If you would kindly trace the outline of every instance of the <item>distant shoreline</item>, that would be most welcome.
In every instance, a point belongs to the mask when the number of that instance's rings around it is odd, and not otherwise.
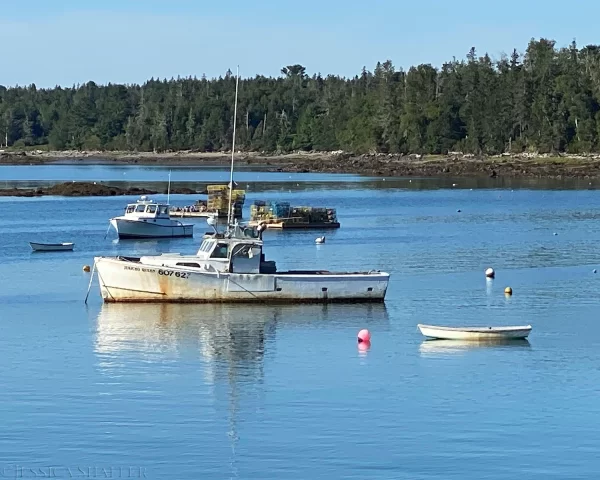
[[[53,196],[76,197],[107,196],[131,196],[150,195],[167,193],[164,188],[156,189],[140,187],[139,186],[123,187],[94,182],[61,182],[48,187],[0,188],[0,197],[32,197]],[[188,188],[174,186],[169,193],[173,194],[196,195],[200,194],[203,196],[206,192]]]
[[[466,177],[557,178],[600,178],[600,155],[573,156],[525,155],[505,155],[485,157],[457,154],[444,156],[434,155],[402,155],[380,154],[355,155],[336,152],[300,152],[280,155],[251,152],[242,152],[233,156],[238,167],[248,166],[259,167],[267,171],[354,174],[371,176],[394,177]],[[100,164],[113,164],[153,166],[229,166],[232,153],[180,152],[155,153],[151,152],[114,152],[64,151],[50,152],[0,152],[0,165]]]

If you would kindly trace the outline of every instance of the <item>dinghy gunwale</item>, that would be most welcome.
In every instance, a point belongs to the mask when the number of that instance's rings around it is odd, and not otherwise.
[[[49,243],[29,242],[31,248],[33,252],[47,252],[70,251],[74,251],[75,242]]]
[[[433,329],[451,332],[483,333],[499,333],[497,334],[519,331],[530,331],[533,327],[530,325],[501,327],[484,327],[480,326],[464,327],[456,327],[440,326],[425,324],[418,324],[419,330],[422,327],[429,329]]]
[[[38,245],[48,247],[61,247],[71,246],[75,244],[72,242],[52,243],[51,243],[29,242],[30,245]]]
[[[433,340],[457,340],[474,341],[489,340],[493,341],[515,339],[523,339],[528,337],[532,329],[531,325],[521,326],[493,327],[449,327],[418,324],[418,328],[423,336]]]

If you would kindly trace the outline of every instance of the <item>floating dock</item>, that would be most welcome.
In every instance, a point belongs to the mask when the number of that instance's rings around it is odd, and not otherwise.
[[[321,223],[313,222],[297,222],[287,221],[265,220],[259,221],[255,220],[248,223],[249,226],[257,226],[262,223],[266,224],[267,229],[331,229],[340,228],[340,222],[325,222]]]
[[[287,202],[277,202],[255,201],[251,208],[251,219],[248,225],[255,226],[264,223],[268,229],[329,229],[340,228],[340,224],[337,220],[336,210],[330,208],[292,206]]]

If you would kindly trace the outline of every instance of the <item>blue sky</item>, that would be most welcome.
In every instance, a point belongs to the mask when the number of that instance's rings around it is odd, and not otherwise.
[[[372,70],[377,61],[391,59],[394,65],[405,68],[424,62],[438,66],[454,57],[463,58],[473,45],[479,54],[487,52],[495,59],[515,48],[522,52],[531,38],[547,37],[556,40],[558,46],[566,46],[575,38],[580,46],[600,42],[596,24],[600,14],[600,1],[583,0],[572,4],[550,0],[507,0],[492,3],[484,0],[421,1],[381,0],[304,0],[297,2],[266,0],[205,1],[201,0],[29,0],[3,0],[0,21],[0,40],[2,61],[0,84],[9,85],[35,83],[38,87],[67,86],[92,80],[98,83],[140,83],[151,77],[167,78],[192,75],[214,77],[239,64],[241,76],[278,75],[282,66],[299,63],[307,67],[307,72],[351,76],[359,73],[363,65]]]

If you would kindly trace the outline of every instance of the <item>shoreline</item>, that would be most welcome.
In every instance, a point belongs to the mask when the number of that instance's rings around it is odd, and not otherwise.
[[[12,188],[0,189],[0,197],[34,197],[51,196],[74,197],[109,196],[133,196],[163,194],[168,193],[163,189],[151,189],[139,187],[133,187],[123,188],[95,182],[63,182],[47,187],[38,187]],[[183,187],[175,187],[171,189],[171,194],[179,194],[192,195],[205,194],[205,192]]]
[[[558,156],[527,154],[518,155],[482,156],[466,155],[458,153],[444,156],[438,155],[407,155],[375,154],[355,155],[338,152],[301,152],[285,154],[272,154],[253,152],[239,152],[234,158],[239,167],[260,167],[266,171],[306,173],[325,173],[354,174],[378,177],[411,177],[415,176],[430,177],[497,177],[524,178],[600,178],[600,155]],[[65,164],[124,165],[202,167],[229,167],[232,153],[222,152],[209,153],[188,151],[159,153],[147,152],[105,152],[71,151],[43,152],[43,151],[0,152],[0,165],[40,165]]]

